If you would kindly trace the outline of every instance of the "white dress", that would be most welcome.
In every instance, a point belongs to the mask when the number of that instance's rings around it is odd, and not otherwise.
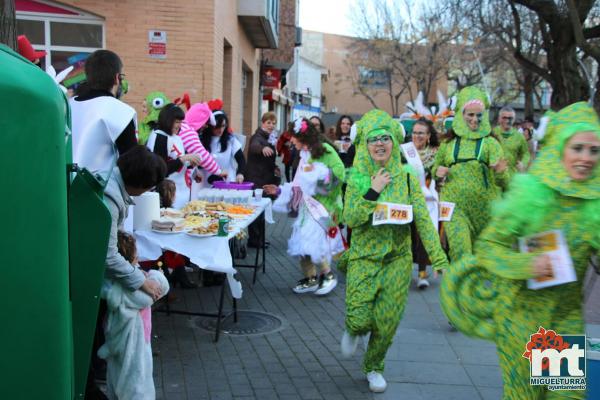
[[[154,148],[157,135],[166,136],[167,138],[167,152],[169,159],[176,159],[185,153],[183,142],[180,136],[176,135],[168,135],[161,130],[154,130],[149,137],[146,145],[152,152]],[[179,170],[170,174],[167,178],[175,182],[176,188],[176,194],[173,208],[182,208],[190,199],[190,189],[185,182],[185,178],[187,167],[185,163]]]
[[[326,165],[320,162],[313,162],[309,164],[310,153],[302,150],[298,169],[293,182],[282,185],[280,194],[273,205],[273,209],[278,212],[289,212],[293,193],[293,187],[300,187],[302,191],[302,200],[298,211],[298,215],[292,227],[292,234],[288,242],[288,254],[293,257],[310,256],[312,262],[316,264],[326,261],[330,263],[333,256],[344,251],[345,247],[340,230],[336,229],[335,237],[330,237],[328,233],[331,218],[324,206],[314,198],[318,181],[325,181],[332,178],[332,172]],[[304,168],[310,165],[310,170]]]

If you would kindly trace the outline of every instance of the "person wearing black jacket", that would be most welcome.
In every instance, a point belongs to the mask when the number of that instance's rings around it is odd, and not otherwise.
[[[272,112],[266,112],[261,119],[261,125],[250,139],[246,172],[246,180],[254,183],[254,187],[261,189],[265,185],[279,185],[281,180],[281,173],[279,169],[276,165],[276,150],[273,144],[269,143],[269,136],[273,131],[277,122],[276,115]],[[253,222],[249,227],[249,238],[248,245],[251,247],[262,247],[260,240],[260,228],[263,223],[262,217]]]

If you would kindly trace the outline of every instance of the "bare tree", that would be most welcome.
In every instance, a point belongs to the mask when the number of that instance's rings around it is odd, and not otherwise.
[[[0,0],[0,42],[15,50],[17,49],[16,36],[16,27],[15,4],[14,0]]]
[[[552,87],[552,93],[550,104],[553,109],[559,109],[577,101],[588,99],[590,94],[590,83],[581,67],[582,58],[592,58],[598,63],[600,59],[600,48],[596,39],[600,38],[600,27],[594,7],[595,0],[465,0],[469,3],[465,6],[465,1],[460,2],[463,10],[472,10],[470,20],[482,29],[492,31],[506,45],[521,68],[520,76],[525,89],[529,90],[540,78],[549,82]],[[594,100],[595,108],[600,110],[600,100],[597,94]]]
[[[460,34],[456,24],[449,22],[449,17],[442,8],[433,6],[421,5],[419,14],[415,14],[413,1],[393,2],[385,0],[375,0],[369,2],[359,1],[352,18],[357,35],[362,38],[354,43],[345,62],[353,70],[355,90],[376,106],[376,94],[384,91],[393,111],[397,115],[402,111],[400,101],[401,97],[407,93],[413,100],[420,90],[427,100],[438,83],[446,78],[448,68],[455,52],[453,46]]]

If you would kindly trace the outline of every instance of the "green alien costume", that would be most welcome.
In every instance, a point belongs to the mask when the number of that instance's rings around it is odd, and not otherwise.
[[[431,221],[417,177],[402,166],[399,144],[403,140],[400,125],[382,110],[371,110],[357,123],[356,156],[348,181],[343,214],[345,222],[353,229],[352,244],[343,256],[347,261],[346,312],[346,329],[352,336],[363,335],[372,332],[362,368],[367,373],[373,371],[381,372],[384,368],[384,359],[400,321],[406,302],[412,270],[411,237],[410,225],[372,225],[373,213],[379,201],[412,205],[413,219],[435,269],[447,267],[447,260],[440,244],[439,237]],[[391,176],[391,181],[374,201],[366,199],[369,193],[377,193],[370,189],[371,179],[381,167],[372,160],[366,142],[367,138],[387,133],[392,136],[393,146],[392,154],[385,167]]]
[[[466,254],[471,254],[474,241],[490,219],[490,203],[500,195],[500,191],[498,181],[504,179],[505,173],[499,174],[494,173],[489,167],[499,162],[503,157],[503,152],[500,143],[490,135],[491,131],[489,120],[489,104],[486,95],[480,90],[474,87],[466,87],[459,92],[457,102],[457,110],[453,122],[452,129],[457,136],[449,141],[444,141],[438,150],[432,170],[433,177],[440,166],[450,168],[444,185],[441,189],[441,201],[454,203],[455,206],[451,221],[444,222],[444,228],[448,239],[450,260],[456,261]],[[475,131],[471,130],[464,119],[462,112],[466,103],[477,99],[484,104],[485,108],[479,128]]]
[[[505,133],[499,125],[494,130],[494,132],[498,138],[500,138],[504,154],[504,156],[508,163],[509,175],[511,177],[518,172],[517,165],[519,161],[525,169],[528,166],[530,161],[530,154],[528,144],[524,136],[517,130],[514,128]]]
[[[504,399],[517,400],[569,398],[574,399],[585,399],[585,391],[549,391],[544,386],[530,386],[530,361],[523,357],[525,345],[540,326],[560,334],[584,334],[584,326],[582,313],[583,281],[590,257],[600,249],[600,168],[596,167],[591,177],[583,181],[572,181],[562,164],[563,150],[567,141],[578,132],[594,132],[600,139],[600,122],[594,110],[583,101],[567,107],[557,113],[550,113],[550,121],[541,151],[527,174],[515,176],[505,199],[496,205],[491,223],[482,233],[475,246],[475,254],[452,264],[441,284],[441,306],[454,325],[466,334],[496,341],[504,385]],[[533,261],[540,253],[521,253],[515,248],[518,238],[550,230],[561,230],[567,243],[577,276],[576,282],[535,290],[527,289],[526,279],[533,278]]]
[[[138,142],[145,145],[153,129],[152,124],[157,122],[159,114],[163,107],[167,104],[171,103],[171,100],[162,92],[156,91],[148,94],[144,100],[147,110],[147,115],[142,120],[138,127]]]

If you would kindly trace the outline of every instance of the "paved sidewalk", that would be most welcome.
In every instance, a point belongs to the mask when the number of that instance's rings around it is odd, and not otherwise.
[[[405,400],[500,399],[502,382],[494,344],[468,338],[460,333],[450,331],[438,303],[438,282],[434,281],[429,289],[420,292],[412,285],[405,314],[387,358],[385,375],[389,388],[383,395],[372,395],[361,369],[362,348],[352,360],[342,360],[339,350],[339,340],[343,332],[345,284],[341,275],[338,288],[324,299],[309,295],[296,295],[290,289],[300,276],[298,263],[286,256],[286,246],[291,222],[278,215],[279,223],[269,227],[270,248],[267,255],[267,274],[259,273],[256,285],[251,284],[252,270],[242,270],[237,276],[243,283],[244,296],[238,303],[239,309],[269,312],[285,319],[284,329],[272,334],[242,337],[223,334],[217,344],[211,335],[197,326],[199,318],[154,313],[155,381],[158,399],[240,399],[329,399],[401,399]],[[218,290],[214,288],[203,288],[196,290],[173,290],[179,298],[173,307],[211,312],[216,309]]]

